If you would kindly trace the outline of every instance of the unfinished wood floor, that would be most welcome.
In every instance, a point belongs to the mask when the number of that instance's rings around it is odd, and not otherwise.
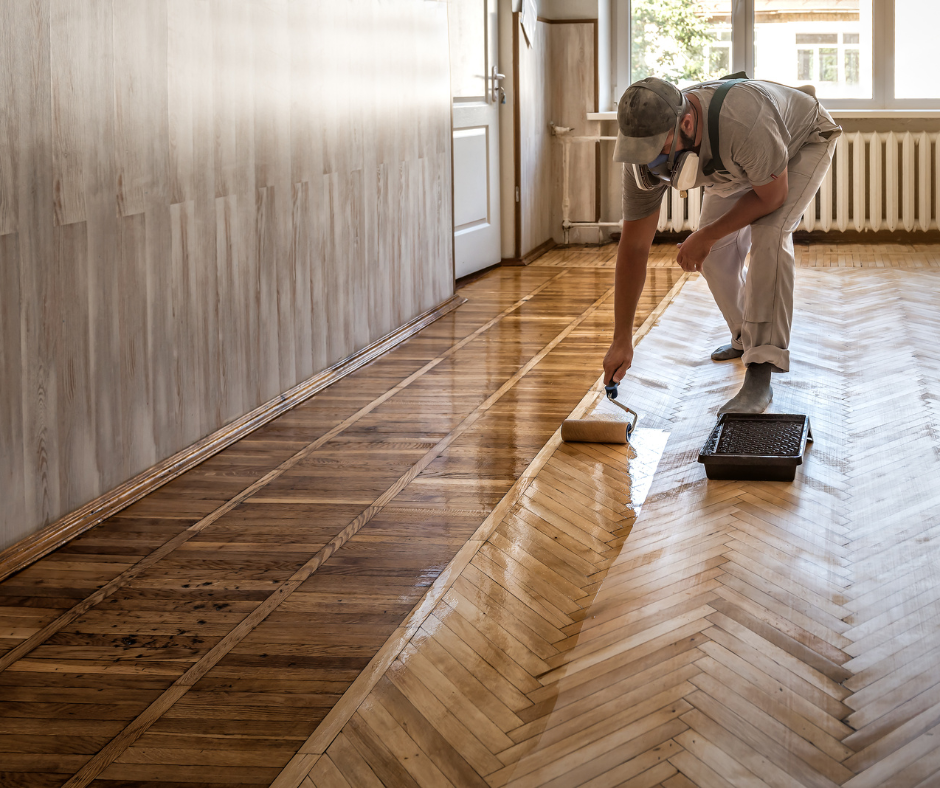
[[[908,787],[940,786],[940,484],[940,351],[940,257],[935,249],[857,250],[813,251],[803,253],[803,268],[798,274],[792,374],[775,377],[775,412],[810,413],[816,440],[794,483],[708,482],[696,458],[720,406],[736,389],[744,373],[738,363],[714,364],[707,357],[726,332],[702,279],[691,279],[640,345],[621,395],[645,417],[634,448],[548,443],[506,503],[457,557],[407,635],[390,640],[387,668],[370,689],[313,734],[274,784],[278,786],[592,786],[725,788],[729,786]],[[648,476],[659,461],[651,489],[636,518]]]
[[[597,259],[597,266],[497,268],[462,289],[469,302],[404,344],[0,585],[0,787],[269,785],[371,662],[456,554],[484,522],[598,375],[611,324],[613,272],[599,268],[613,253],[611,247],[580,255]],[[659,267],[651,272],[640,320],[675,283],[681,271]]]

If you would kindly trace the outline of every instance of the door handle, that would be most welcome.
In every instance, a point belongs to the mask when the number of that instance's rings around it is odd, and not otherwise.
[[[499,92],[500,88],[499,81],[506,78],[505,75],[499,73],[495,64],[492,68],[490,78],[491,82],[490,91],[490,98],[492,102],[497,103],[499,99]]]

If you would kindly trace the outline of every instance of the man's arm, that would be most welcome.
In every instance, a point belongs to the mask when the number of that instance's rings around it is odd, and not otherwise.
[[[613,340],[604,360],[605,383],[611,380],[619,382],[632,364],[633,354],[632,334],[636,308],[644,287],[649,253],[658,223],[659,209],[652,214],[640,220],[624,221],[617,256],[615,279],[615,323]]]
[[[762,186],[753,186],[751,191],[745,195],[726,213],[714,222],[701,228],[689,236],[680,246],[677,262],[682,269],[689,272],[701,271],[701,266],[714,244],[722,238],[748,225],[780,208],[786,200],[788,192],[787,170],[785,169],[776,179]]]

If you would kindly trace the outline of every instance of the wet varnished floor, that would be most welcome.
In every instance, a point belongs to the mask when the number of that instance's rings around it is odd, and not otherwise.
[[[0,786],[381,786],[661,786],[916,787],[940,786],[940,547],[938,298],[940,254],[935,246],[798,246],[797,298],[791,375],[776,377],[774,411],[810,414],[816,439],[793,484],[707,481],[696,457],[720,404],[740,385],[741,365],[707,360],[726,332],[701,278],[676,288],[673,247],[658,247],[652,261],[641,344],[621,396],[644,416],[632,447],[562,444],[555,431],[564,416],[603,407],[596,385],[611,320],[613,248],[555,250],[527,269],[496,269],[465,287],[468,302],[403,345],[0,585]]]
[[[509,491],[598,376],[612,321],[612,246],[599,250],[557,250],[540,265],[495,269],[462,289],[468,302],[401,346],[0,584],[0,786],[143,785],[270,785],[402,624],[444,569]],[[640,321],[680,278],[667,249],[652,264]]]
[[[632,448],[549,442],[484,527],[458,555],[407,636],[389,640],[385,671],[343,715],[311,736],[274,784],[285,786],[626,786],[630,788],[751,787],[927,788],[940,785],[940,573],[940,492],[935,480],[940,472],[940,357],[936,350],[940,253],[935,247],[867,247],[801,248],[797,281],[791,374],[775,377],[772,411],[810,414],[815,439],[793,483],[708,481],[696,459],[719,407],[741,383],[740,363],[713,364],[707,354],[727,333],[701,278],[690,279],[642,340],[620,395],[644,415]],[[578,412],[596,407],[589,395]]]

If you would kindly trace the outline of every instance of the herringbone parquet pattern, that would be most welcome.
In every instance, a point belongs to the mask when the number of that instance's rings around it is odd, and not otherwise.
[[[932,244],[855,244],[837,243],[829,244],[813,243],[795,245],[796,266],[802,268],[885,268],[921,270],[940,269],[940,247]],[[612,243],[602,246],[576,245],[552,249],[537,259],[535,266],[574,268],[616,268],[617,245]],[[670,268],[676,265],[676,244],[671,242],[653,244],[649,258],[649,268]]]
[[[612,786],[686,788],[690,786],[940,786],[940,484],[940,405],[940,315],[936,271],[840,269],[799,273],[791,375],[775,377],[775,412],[810,413],[816,440],[794,483],[708,482],[696,458],[720,404],[740,385],[740,364],[712,364],[706,354],[724,339],[724,329],[702,279],[690,281],[643,342],[620,395],[645,417],[635,448],[562,444],[548,456],[532,482],[475,552],[421,626],[338,734],[307,748],[303,769],[286,770],[276,785],[333,786]],[[636,519],[633,510],[658,459],[652,487]]]

